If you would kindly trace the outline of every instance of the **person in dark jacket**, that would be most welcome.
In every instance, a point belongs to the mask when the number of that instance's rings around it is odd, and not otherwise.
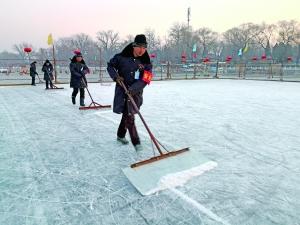
[[[73,88],[72,96],[72,103],[76,105],[76,97],[78,93],[79,90],[80,92],[80,106],[85,106],[84,102],[85,94],[85,87],[87,87],[87,80],[85,74],[89,73],[89,69],[86,65],[85,61],[84,61],[81,53],[77,51],[71,60],[70,67],[71,78],[70,83],[70,87]]]
[[[42,70],[44,73],[44,79],[46,82],[46,89],[49,89],[49,84],[50,82],[50,87],[52,90],[53,86],[53,82],[52,84],[53,76],[53,66],[50,62],[49,60],[46,60],[44,64],[43,65]]]
[[[116,83],[113,109],[113,113],[122,114],[122,118],[117,133],[117,140],[124,144],[129,144],[125,137],[127,130],[129,131],[131,141],[137,151],[142,150],[137,130],[135,124],[134,114],[136,113],[123,88],[117,83],[122,80],[133,97],[139,109],[143,102],[143,90],[146,85],[150,83],[152,76],[152,66],[149,55],[147,51],[147,43],[145,35],[141,34],[136,36],[134,42],[127,45],[121,53],[117,54],[109,61],[107,70],[110,76]]]
[[[30,75],[32,78],[32,80],[31,85],[35,86],[35,76],[39,74],[36,72],[36,63],[38,62],[35,61],[31,63],[30,66]]]

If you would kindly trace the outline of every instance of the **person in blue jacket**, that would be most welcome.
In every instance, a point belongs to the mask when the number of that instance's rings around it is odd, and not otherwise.
[[[71,60],[70,67],[71,78],[70,81],[70,87],[73,88],[72,96],[72,102],[75,106],[76,102],[76,97],[78,93],[79,90],[80,92],[80,106],[85,106],[84,102],[85,94],[85,90],[84,90],[87,86],[87,80],[85,74],[89,73],[89,69],[86,65],[85,61],[84,61],[81,53],[79,52],[75,52],[75,54]]]
[[[128,129],[131,141],[137,151],[143,150],[140,141],[140,139],[135,124],[135,116],[134,118],[135,111],[123,88],[117,83],[120,81],[124,82],[128,89],[130,94],[132,95],[138,107],[140,108],[143,102],[143,90],[146,85],[150,83],[152,76],[152,66],[149,55],[147,51],[147,43],[145,35],[141,34],[135,36],[134,42],[126,46],[121,53],[115,55],[108,63],[107,70],[110,76],[116,83],[114,100],[113,109],[113,113],[122,114],[122,118],[117,133],[117,140],[123,144],[129,144],[125,137]]]

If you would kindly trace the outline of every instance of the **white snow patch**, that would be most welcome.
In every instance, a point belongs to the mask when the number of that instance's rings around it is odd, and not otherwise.
[[[157,192],[167,189],[171,189],[180,186],[182,186],[194,177],[199,176],[208,171],[213,169],[218,165],[217,163],[213,161],[209,161],[199,166],[183,171],[166,175],[162,177],[158,183],[157,187],[153,189],[146,193],[146,195],[150,195]]]

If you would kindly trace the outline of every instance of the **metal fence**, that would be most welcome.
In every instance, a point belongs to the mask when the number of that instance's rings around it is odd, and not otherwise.
[[[209,63],[191,64],[173,64],[169,63],[163,64],[154,64],[153,68],[154,76],[154,80],[185,79],[207,79],[211,78],[230,79],[242,79],[265,80],[294,81],[300,81],[300,65],[292,63],[279,64],[271,62],[254,63],[252,62],[240,63],[210,62]],[[9,85],[30,84],[31,80],[29,73],[29,63],[19,60],[0,60],[0,85]],[[111,80],[106,70],[106,65],[88,65],[91,73],[87,77],[89,82],[110,82]],[[57,83],[68,83],[70,79],[69,61],[56,61]],[[43,82],[43,73],[41,70],[43,61],[36,60],[37,62],[37,71],[40,75],[36,78],[37,82]]]
[[[250,62],[246,63],[236,63],[214,62],[209,63],[193,64],[185,65],[187,64],[175,64],[177,65],[168,64],[154,65],[154,71],[156,79],[164,80],[165,79],[201,79],[205,78],[236,79],[268,80],[291,81],[300,81],[300,65],[289,63],[282,64],[270,62],[268,63],[254,63]]]

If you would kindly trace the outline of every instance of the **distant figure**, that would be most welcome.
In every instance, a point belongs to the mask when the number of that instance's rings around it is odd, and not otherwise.
[[[44,73],[44,79],[46,82],[46,89],[49,89],[49,84],[50,82],[50,87],[52,90],[53,86],[53,82],[52,84],[53,76],[53,66],[50,62],[49,60],[46,60],[44,64],[43,65],[42,70]]]
[[[35,61],[31,63],[30,66],[30,75],[32,78],[32,80],[31,85],[35,86],[35,76],[39,74],[36,72],[36,63],[38,62]]]
[[[84,61],[81,53],[77,51],[71,60],[70,67],[71,78],[70,81],[70,87],[73,88],[72,96],[72,102],[75,106],[76,102],[76,97],[78,93],[79,89],[80,91],[80,106],[85,106],[84,102],[85,94],[85,90],[84,90],[87,86],[87,80],[85,76],[88,72],[89,74],[89,69],[86,65],[85,61]]]

